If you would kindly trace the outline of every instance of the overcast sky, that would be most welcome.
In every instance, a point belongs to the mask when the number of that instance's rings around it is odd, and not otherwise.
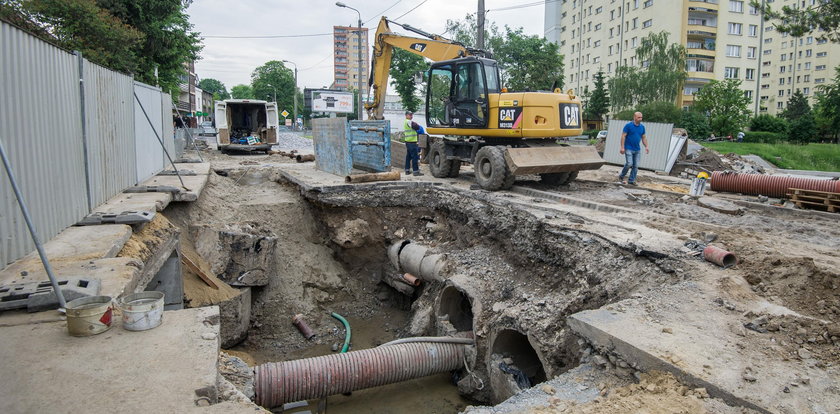
[[[329,86],[333,81],[332,48],[332,29],[334,25],[355,26],[358,18],[355,11],[335,6],[335,1],[329,0],[278,1],[274,0],[195,0],[187,10],[194,28],[204,36],[280,36],[329,33],[325,36],[262,39],[205,37],[201,59],[195,63],[198,79],[211,78],[220,80],[229,89],[236,84],[249,84],[251,71],[269,60],[290,60],[298,65],[299,88]],[[371,39],[382,14],[393,20],[404,14],[398,21],[432,33],[443,33],[446,19],[461,20],[468,14],[477,12],[477,0],[384,0],[378,1],[344,0],[346,4],[360,10],[363,26],[369,28]],[[523,27],[526,34],[543,35],[544,2],[524,0],[485,0],[485,9],[490,10],[486,18],[501,28],[507,25],[513,28]],[[403,33],[401,28],[392,26],[392,30]],[[504,10],[493,9],[528,6]]]

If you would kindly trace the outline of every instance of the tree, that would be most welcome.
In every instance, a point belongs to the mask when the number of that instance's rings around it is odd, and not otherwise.
[[[99,7],[94,0],[21,0],[4,2],[0,6],[3,16],[27,29],[31,30],[45,40],[69,50],[79,50],[88,60],[121,72],[131,73],[138,70],[137,50],[144,40],[144,34]]]
[[[530,36],[523,34],[523,29],[512,30],[505,26],[505,34],[500,44],[493,46],[496,59],[499,64],[503,85],[507,85],[511,90],[551,90],[552,86],[563,87],[563,57],[559,52],[558,45],[538,36]]]
[[[781,113],[782,117],[790,121],[794,120],[811,113],[811,108],[808,102],[808,100],[798,88],[791,96],[788,101],[785,110]]]
[[[609,94],[605,86],[604,71],[599,69],[599,70],[594,76],[594,88],[588,98],[585,117],[588,119],[601,119],[609,112],[610,100]]]
[[[144,34],[143,42],[137,50],[137,63],[138,69],[134,77],[143,83],[160,85],[163,90],[168,91],[179,90],[180,76],[185,73],[184,64],[199,59],[199,53],[203,47],[199,33],[193,31],[186,10],[193,0],[96,0],[97,4],[127,24],[135,28]]]
[[[696,139],[694,140],[704,139],[710,136],[711,130],[708,118],[704,114],[694,110],[687,111],[683,111],[679,122],[675,126],[686,129],[689,138]]]
[[[734,79],[727,79],[723,81],[712,81],[695,94],[694,108],[699,111],[707,113],[710,119],[712,131],[721,136],[734,135],[744,127],[749,119],[750,112],[749,107],[751,100],[745,96],[740,87],[742,81]]]
[[[830,84],[822,85],[817,89],[817,93],[816,118],[821,128],[834,138],[837,139],[837,143],[840,144],[840,114],[840,66],[835,69],[835,77]]]
[[[254,98],[270,101],[274,101],[275,93],[279,112],[287,108],[291,113],[294,103],[295,89],[294,74],[293,70],[286,67],[282,61],[272,60],[258,67],[252,72],[251,79],[251,86],[253,89]]]
[[[758,0],[751,0],[751,6],[758,8],[763,12],[765,20],[775,20],[774,25],[776,31],[798,37],[817,31],[817,40],[829,40],[833,42],[840,42],[840,0],[818,1],[808,8],[802,7],[783,6],[780,10],[773,10],[769,4],[762,5]]]
[[[400,97],[404,108],[409,111],[416,112],[422,103],[416,94],[416,85],[414,79],[416,73],[424,71],[427,67],[424,58],[420,56],[401,49],[395,49],[392,58],[392,63],[390,71],[391,83]]]
[[[787,121],[783,118],[778,117],[767,114],[762,114],[753,118],[750,122],[750,131],[760,131],[777,133],[785,135],[787,134],[789,126]]]
[[[640,45],[636,50],[637,67],[629,66],[619,66],[614,77],[608,83],[613,109],[618,111],[624,109],[631,108],[637,105],[658,101],[674,102],[682,91],[682,87],[687,75],[685,68],[686,51],[682,45],[676,43],[668,44],[668,33],[663,31],[659,33],[652,33],[642,39]]]
[[[816,136],[817,128],[812,111],[807,99],[801,91],[797,89],[794,93],[788,100],[787,107],[783,113],[782,116],[790,121],[790,128],[788,134],[788,139],[794,142],[805,144],[810,141]]]
[[[234,99],[256,99],[253,91],[252,87],[248,85],[240,84],[241,85],[236,85],[231,88],[231,97]]]
[[[215,79],[211,78],[205,78],[200,81],[198,85],[201,89],[212,94],[216,100],[220,100],[229,99],[230,95],[227,90],[225,85],[221,82]]]
[[[644,120],[648,122],[653,122],[677,124],[681,120],[683,111],[672,102],[657,101],[638,106],[636,111],[643,112]]]
[[[477,44],[477,24],[475,14],[467,14],[463,20],[451,20],[447,19],[444,33],[449,34],[449,38],[466,46],[475,48]],[[499,44],[501,37],[498,28],[494,22],[485,19],[484,33],[485,31],[485,51],[492,52],[493,44]]]

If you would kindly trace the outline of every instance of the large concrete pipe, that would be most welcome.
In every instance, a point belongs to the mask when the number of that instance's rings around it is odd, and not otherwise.
[[[444,274],[447,268],[448,263],[444,254],[429,254],[429,248],[406,240],[401,240],[389,246],[388,254],[389,259],[392,265],[399,270],[409,273],[426,281],[445,281]]]
[[[291,361],[261,364],[255,368],[255,380],[256,404],[268,408],[277,407],[289,402],[313,399],[399,382],[462,368],[465,358],[465,344],[420,342],[397,344],[364,350]]]
[[[771,197],[785,197],[787,190],[791,188],[829,192],[840,192],[840,181],[829,179],[819,179],[753,174],[744,174],[716,171],[711,175],[711,190],[756,195],[763,195]]]

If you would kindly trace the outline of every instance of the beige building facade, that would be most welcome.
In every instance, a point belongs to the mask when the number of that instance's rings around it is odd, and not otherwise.
[[[838,45],[815,40],[814,34],[796,38],[776,32],[772,22],[764,22],[759,10],[750,6],[749,0],[560,0],[546,3],[545,35],[548,40],[556,42],[565,58],[565,87],[581,92],[594,87],[594,75],[601,69],[608,78],[614,75],[617,67],[625,65],[638,66],[635,50],[649,33],[667,32],[670,41],[686,47],[687,57],[686,61],[687,79],[676,105],[686,107],[693,103],[695,93],[712,80],[739,79],[744,94],[752,100],[751,109],[756,113],[778,114],[783,110],[791,94],[798,89],[812,100],[817,86],[831,81],[838,62]],[[818,0],[775,0],[770,6],[811,7]]]
[[[334,81],[330,89],[335,89],[349,91],[358,89],[359,77],[363,79],[365,86],[362,90],[366,90],[369,67],[368,61],[370,57],[368,46],[368,28],[361,28],[361,41],[362,59],[360,68],[358,53],[360,45],[359,44],[358,27],[334,26],[333,30],[334,46]],[[362,98],[367,99],[366,93]]]

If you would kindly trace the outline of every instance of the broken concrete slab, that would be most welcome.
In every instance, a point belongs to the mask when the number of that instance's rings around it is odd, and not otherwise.
[[[239,294],[233,298],[218,304],[220,309],[221,321],[221,344],[223,348],[230,348],[240,343],[247,337],[250,326],[251,304],[251,287],[238,288]]]
[[[739,215],[744,213],[746,209],[731,202],[717,198],[709,197],[700,197],[697,201],[698,205],[705,207],[720,213],[732,215]]]
[[[44,244],[44,249],[52,266],[57,266],[63,262],[78,262],[113,257],[117,255],[131,236],[132,230],[129,225],[109,225],[78,227],[69,227]],[[44,270],[38,252],[33,252],[11,264],[0,272],[0,283],[16,280],[23,275]]]
[[[155,192],[153,193],[121,193],[115,196],[103,204],[95,208],[93,212],[112,213],[120,213],[126,211],[163,211],[173,199],[172,194],[164,192]]]
[[[274,257],[274,252],[277,245],[277,238],[271,235],[253,234],[243,231],[219,230],[204,226],[192,226],[189,231],[196,242],[195,248],[197,252],[208,261],[214,274],[222,280],[232,286],[264,286],[268,283]]]
[[[182,189],[182,192],[174,195],[173,200],[176,201],[189,202],[196,201],[200,195],[207,182],[208,178],[208,174],[200,174],[193,176],[185,176],[181,177],[188,190],[183,190],[181,183],[178,176],[155,176],[139,184],[145,186],[170,186]]]
[[[211,170],[211,164],[208,162],[202,162],[198,163],[175,163],[175,167],[180,171],[183,170],[188,170],[193,172],[197,175],[208,175]],[[174,171],[171,165],[164,170],[167,171]]]
[[[218,402],[217,381],[217,364],[219,349],[219,312],[218,307],[165,311],[162,326],[138,333],[124,330],[118,317],[110,330],[98,335],[80,338],[68,336],[65,322],[59,322],[0,328],[0,357],[4,361],[0,392],[4,397],[0,406],[3,412],[50,412],[58,407],[67,412],[184,412],[195,410],[202,403],[212,404]]]
[[[633,361],[633,366],[644,371],[657,370],[670,372],[687,385],[706,388],[711,396],[722,399],[730,404],[749,408],[762,412],[840,412],[840,400],[835,396],[840,375],[830,370],[820,369],[817,361],[794,358],[772,359],[782,353],[779,345],[769,340],[746,340],[745,336],[762,334],[744,329],[741,314],[716,305],[711,297],[704,295],[699,288],[687,285],[641,299],[629,299],[604,308],[576,313],[568,318],[569,326],[597,348],[614,353],[626,361]],[[796,378],[808,378],[808,384],[800,383]],[[745,372],[750,372],[750,379],[746,379]]]

